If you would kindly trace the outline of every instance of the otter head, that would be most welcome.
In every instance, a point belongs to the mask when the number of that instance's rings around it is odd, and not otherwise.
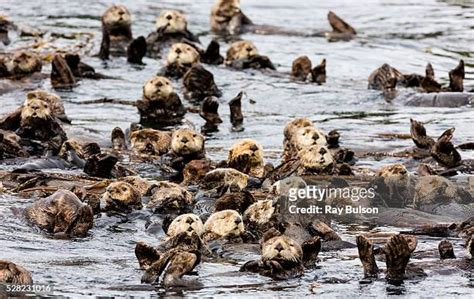
[[[404,165],[397,163],[398,164],[388,165],[383,167],[378,171],[377,175],[380,176],[384,177],[399,176],[407,176],[408,174],[408,172]]]
[[[187,31],[187,21],[185,16],[181,12],[174,10],[164,10],[159,16],[156,21],[156,27],[159,32],[172,34],[173,33],[182,33]]]
[[[204,177],[201,182],[201,187],[207,190],[208,189],[219,188],[223,188],[227,186],[238,186],[241,190],[245,188],[248,184],[249,176],[235,169],[231,168],[218,168],[208,172]]]
[[[323,170],[328,167],[334,164],[335,162],[333,157],[329,150],[326,146],[312,145],[301,150],[298,154],[299,159],[303,168],[307,170]]]
[[[204,146],[205,140],[203,136],[199,133],[191,129],[187,129],[183,128],[184,129],[179,129],[173,132],[172,137],[171,144],[171,148],[172,152],[180,156],[199,155],[204,153]]]
[[[170,80],[165,77],[160,76],[156,76],[146,82],[143,88],[143,97],[149,100],[160,100],[166,98],[174,92],[173,86]]]
[[[230,63],[236,60],[248,58],[258,55],[258,51],[256,47],[252,42],[248,41],[239,41],[232,43],[230,47],[227,52],[226,61],[228,63]]]
[[[208,234],[211,239],[225,238],[230,237],[237,237],[241,235],[244,231],[244,226],[241,215],[237,211],[233,210],[224,210],[212,214],[207,220],[204,225],[205,232]]]
[[[140,130],[137,130],[131,133],[130,138],[131,146],[133,150],[136,154],[151,155],[156,155],[158,156],[166,153],[169,151],[171,140],[169,133],[157,130],[151,129],[144,129]]]
[[[264,224],[269,222],[275,211],[275,207],[272,200],[259,200],[248,207],[245,211],[243,216],[245,221],[251,223]]]
[[[267,239],[264,238],[262,245],[262,260],[276,260],[281,261],[300,262],[302,261],[303,253],[302,249],[298,243],[292,239],[284,235],[276,236]]]
[[[199,62],[200,58],[199,54],[195,48],[188,44],[184,43],[174,43],[170,49],[167,56],[167,61],[168,65],[172,64],[185,65],[193,65]]]
[[[177,184],[168,182],[161,182],[156,185],[158,190],[154,192],[149,202],[146,207],[158,213],[168,213],[180,211],[186,211],[193,206],[193,195],[185,188]]]
[[[22,108],[21,115],[21,121],[23,124],[32,120],[48,120],[52,118],[52,114],[51,111],[50,106],[47,102],[37,99],[27,99],[24,103]]]
[[[102,21],[105,26],[108,27],[114,28],[127,27],[131,26],[131,15],[127,8],[125,6],[121,5],[114,5],[112,6],[106,10],[102,16]]]
[[[291,140],[293,136],[296,131],[297,130],[301,128],[312,127],[313,125],[312,121],[306,118],[298,118],[286,124],[285,128],[284,129],[284,136],[286,140]]]
[[[217,16],[219,18],[224,19],[229,19],[241,12],[240,7],[240,0],[218,0],[215,4],[212,12],[213,16]]]
[[[65,116],[65,109],[60,97],[58,95],[42,90],[33,90],[35,91],[28,92],[26,96],[28,101],[29,100],[36,99],[41,100],[47,102],[50,106],[52,111],[55,116]]]
[[[311,126],[312,127],[305,127],[297,129],[294,133],[292,140],[291,140],[295,146],[297,150],[300,150],[313,145],[326,145],[327,141],[324,133],[316,128]]]
[[[245,170],[249,168],[251,170],[245,172],[252,175],[261,177],[263,174],[264,161],[263,160],[263,147],[258,143],[254,140],[250,139],[243,139],[233,145],[229,151],[228,156],[228,161],[229,165],[235,166],[239,169]],[[247,165],[239,165],[242,163],[247,163]]]
[[[77,237],[85,237],[90,229],[92,228],[93,224],[93,211],[92,207],[86,204],[83,204],[77,209],[74,221],[68,229],[67,233],[72,236]]]
[[[106,192],[101,196],[105,204],[104,210],[109,211],[129,212],[133,209],[142,209],[141,195],[139,191],[129,183],[118,181],[120,182],[113,182],[106,188]]]
[[[204,225],[201,220],[197,215],[189,213],[190,214],[184,214],[177,217],[172,221],[168,228],[167,233],[168,237],[173,237],[183,232],[189,235],[195,233],[200,237],[204,232]]]
[[[26,75],[41,71],[42,67],[42,63],[40,58],[35,54],[31,52],[26,52],[22,51],[14,54],[9,66],[10,72],[16,75]]]

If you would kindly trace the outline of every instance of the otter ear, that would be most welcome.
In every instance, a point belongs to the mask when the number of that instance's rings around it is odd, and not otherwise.
[[[28,92],[26,98],[27,96],[27,100],[29,100],[35,98],[35,93],[31,92]]]
[[[282,235],[277,229],[273,228],[267,230],[262,237],[261,242],[261,244],[265,243],[265,242],[274,237],[280,236]]]

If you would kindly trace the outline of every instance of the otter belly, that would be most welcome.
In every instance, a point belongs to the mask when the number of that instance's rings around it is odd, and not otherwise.
[[[443,92],[440,93],[429,93],[415,94],[409,97],[405,100],[405,104],[409,106],[426,107],[457,107],[469,105],[474,103],[474,93],[465,93]]]

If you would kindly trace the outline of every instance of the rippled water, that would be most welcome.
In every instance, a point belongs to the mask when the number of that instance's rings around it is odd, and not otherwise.
[[[242,0],[242,9],[256,23],[278,25],[301,31],[316,31],[329,28],[326,18],[327,10],[333,10],[357,29],[358,37],[351,42],[329,43],[324,39],[246,34],[243,38],[253,41],[261,53],[270,56],[280,72],[289,72],[293,59],[300,55],[308,55],[314,63],[326,57],[328,81],[325,85],[302,84],[253,71],[237,72],[218,66],[205,66],[214,74],[216,82],[223,92],[219,112],[224,121],[218,132],[207,138],[206,145],[209,156],[216,159],[225,159],[226,151],[235,140],[250,137],[258,140],[264,147],[267,161],[277,162],[282,151],[282,130],[286,122],[296,117],[310,117],[322,130],[338,129],[342,134],[343,145],[358,150],[400,150],[413,145],[410,140],[381,139],[377,133],[409,133],[409,117],[426,122],[429,134],[436,136],[449,127],[456,127],[454,143],[472,141],[473,111],[471,107],[453,108],[423,108],[405,107],[398,103],[386,103],[378,92],[367,90],[367,78],[371,71],[386,62],[405,72],[423,73],[426,64],[431,61],[438,79],[444,83],[449,82],[447,73],[462,58],[466,64],[465,90],[474,90],[474,1],[371,1],[336,1]],[[36,282],[54,284],[58,293],[67,294],[135,295],[148,296],[157,293],[148,287],[139,285],[141,275],[133,253],[134,243],[139,240],[157,243],[161,236],[146,232],[144,215],[137,214],[133,222],[113,226],[118,220],[102,218],[98,219],[90,237],[84,240],[70,241],[49,239],[30,228],[12,215],[11,207],[23,208],[30,200],[0,196],[0,239],[3,245],[0,257],[17,262],[30,269]],[[94,33],[93,44],[89,44],[83,60],[98,71],[118,79],[97,81],[83,80],[73,92],[60,92],[74,126],[68,128],[69,135],[79,135],[91,138],[103,145],[109,144],[109,133],[115,127],[127,128],[131,122],[138,121],[136,108],[121,105],[99,104],[80,105],[80,102],[107,97],[133,101],[140,97],[143,83],[161,68],[164,62],[145,58],[146,67],[129,66],[124,59],[115,59],[105,64],[92,55],[98,53],[100,42],[100,15],[113,1],[70,0],[22,1],[3,0],[0,4],[0,13],[8,14],[13,21],[46,31],[65,33],[90,32]],[[344,252],[322,254],[321,268],[305,274],[304,279],[277,283],[265,278],[237,273],[238,265],[206,263],[199,266],[199,280],[206,287],[196,290],[186,290],[185,294],[197,296],[237,293],[250,296],[263,295],[308,295],[310,286],[315,280],[321,285],[313,290],[317,294],[331,296],[350,294],[357,296],[384,296],[390,293],[383,281],[368,285],[358,285],[363,271],[357,259],[339,261],[336,257],[348,254],[357,255],[355,249]],[[206,45],[214,37],[209,32],[209,14],[212,1],[160,1],[130,0],[124,2],[133,14],[133,31],[135,36],[146,35],[153,30],[155,17],[165,8],[181,9],[188,17],[190,30],[201,35],[202,44]],[[420,282],[408,282],[405,286],[407,295],[445,296],[473,294],[467,279],[457,274],[450,276],[432,276]],[[243,102],[245,131],[238,133],[230,131],[228,100],[244,89],[248,96]],[[12,110],[24,100],[25,90],[17,90],[0,95],[0,115]],[[360,165],[374,168],[397,159],[378,161],[370,159],[360,161]],[[32,41],[13,37],[14,41],[7,50],[29,45]],[[186,118],[198,128],[205,122],[197,115],[188,113]],[[331,276],[348,281],[343,285],[326,282]],[[51,90],[49,79],[34,86]],[[68,47],[76,41],[59,40],[57,44]],[[437,243],[426,239],[426,244],[434,247]],[[464,158],[472,157],[472,153],[462,152]],[[176,88],[181,89],[181,82],[174,82]],[[354,240],[348,232],[344,237]],[[458,239],[456,251],[461,251]],[[228,45],[222,44],[223,52]]]

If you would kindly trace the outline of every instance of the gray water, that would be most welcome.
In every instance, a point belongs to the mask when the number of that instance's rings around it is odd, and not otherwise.
[[[439,82],[448,83],[448,71],[457,65],[459,59],[464,59],[466,66],[465,90],[474,90],[474,1],[352,1],[336,0],[330,1],[242,0],[242,9],[255,23],[277,25],[305,32],[329,29],[326,18],[327,10],[333,10],[358,30],[358,37],[350,42],[329,43],[323,38],[310,38],[245,34],[243,38],[253,41],[261,53],[270,56],[280,72],[289,72],[293,58],[307,54],[316,65],[323,58],[327,59],[328,82],[321,86],[293,82],[288,79],[272,77],[257,71],[236,72],[221,66],[205,66],[214,74],[216,82],[223,92],[219,112],[224,121],[217,132],[206,139],[207,154],[214,159],[224,159],[231,143],[243,138],[253,138],[263,144],[267,161],[277,163],[282,151],[282,131],[285,123],[296,117],[308,117],[326,132],[338,128],[344,146],[357,150],[402,150],[413,145],[411,140],[378,138],[379,133],[409,133],[409,117],[426,122],[428,133],[435,137],[449,127],[456,127],[454,143],[472,141],[473,111],[471,107],[451,108],[421,108],[405,107],[398,103],[386,103],[378,92],[367,90],[367,78],[372,70],[387,62],[405,73],[423,73],[426,63],[431,62]],[[162,237],[161,233],[146,232],[144,215],[138,214],[133,221],[117,225],[117,219],[98,218],[89,237],[82,240],[54,240],[42,235],[12,215],[11,207],[23,208],[32,200],[0,195],[0,258],[10,260],[22,265],[32,272],[35,282],[54,285],[56,294],[76,297],[80,295],[133,296],[179,295],[202,296],[238,295],[247,296],[302,296],[311,294],[311,284],[320,284],[312,289],[314,294],[330,297],[363,296],[385,297],[394,292],[382,281],[367,285],[358,284],[363,275],[359,259],[339,259],[344,256],[356,256],[357,250],[321,254],[320,268],[309,272],[300,280],[277,282],[255,275],[238,273],[239,264],[258,256],[250,254],[236,263],[203,263],[197,268],[199,275],[196,279],[205,287],[179,292],[167,292],[140,285],[141,274],[133,252],[135,241],[142,240],[156,244]],[[142,85],[164,65],[163,61],[145,59],[145,67],[129,66],[124,59],[113,59],[105,64],[95,57],[100,45],[100,16],[114,1],[95,1],[87,0],[23,1],[1,0],[0,12],[8,15],[16,24],[25,24],[48,32],[65,33],[94,33],[94,38],[81,50],[83,61],[95,67],[96,71],[118,78],[113,80],[83,80],[73,92],[59,92],[73,125],[67,128],[69,135],[77,135],[95,140],[106,147],[109,143],[109,134],[114,127],[126,128],[139,119],[136,109],[130,106],[103,104],[80,105],[80,102],[106,97],[134,101],[141,96]],[[189,29],[200,36],[203,47],[214,37],[209,31],[209,13],[213,1],[130,1],[122,1],[133,14],[133,36],[146,35],[154,29],[154,20],[161,10],[170,8],[182,10],[188,17]],[[405,296],[451,296],[472,294],[472,284],[460,274],[442,276],[433,274],[421,281],[406,283],[402,292]],[[242,107],[245,117],[245,131],[238,133],[230,131],[228,101],[242,90],[247,94]],[[11,111],[23,102],[26,91],[21,89],[0,95],[0,115]],[[382,160],[364,159],[357,165],[374,169],[399,160],[395,157]],[[6,51],[31,45],[34,41],[13,36],[13,42]],[[205,123],[198,115],[187,113],[186,118],[198,129]],[[69,49],[79,41],[58,39],[53,44]],[[435,248],[439,240],[420,240],[419,248]],[[30,87],[51,90],[49,79]],[[354,242],[354,236],[341,225],[342,236]],[[455,251],[462,255],[461,241],[455,239]],[[461,152],[463,158],[472,158],[472,152]],[[331,276],[347,283],[330,283]],[[50,47],[41,49],[44,55],[54,50]],[[227,45],[221,43],[221,52],[225,53]],[[181,89],[181,82],[175,81],[175,88]],[[154,176],[149,172],[142,175]]]

